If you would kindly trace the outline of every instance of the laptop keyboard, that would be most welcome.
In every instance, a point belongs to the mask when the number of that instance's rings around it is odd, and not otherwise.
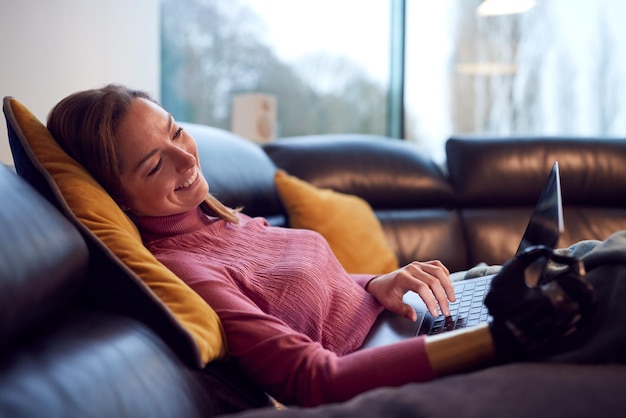
[[[432,335],[456,329],[474,326],[487,321],[488,317],[488,312],[487,308],[484,304],[484,299],[489,289],[490,282],[489,278],[484,280],[473,280],[466,283],[462,282],[455,283],[456,297],[456,301],[449,304],[451,316],[447,317],[441,315],[433,320],[429,334]]]

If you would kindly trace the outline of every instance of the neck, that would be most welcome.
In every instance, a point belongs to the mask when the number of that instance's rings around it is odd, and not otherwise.
[[[202,212],[201,207],[183,213],[159,217],[133,217],[133,220],[137,226],[144,242],[148,242],[177,235],[193,232],[212,222],[212,219]]]

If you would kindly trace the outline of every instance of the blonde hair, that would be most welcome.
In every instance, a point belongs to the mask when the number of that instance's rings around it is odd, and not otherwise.
[[[111,196],[118,203],[121,191],[121,174],[115,139],[116,130],[135,99],[146,99],[158,104],[148,93],[117,84],[110,84],[104,87],[77,92],[61,100],[49,113],[47,123],[48,129],[65,152],[85,167]],[[230,209],[209,193],[201,205],[204,212],[218,217],[232,223],[238,223],[239,218],[236,214],[241,208]]]

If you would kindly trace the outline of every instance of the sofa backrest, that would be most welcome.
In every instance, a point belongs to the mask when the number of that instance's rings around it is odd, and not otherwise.
[[[26,182],[5,166],[0,165],[0,194],[3,200],[0,210],[0,326],[0,351],[7,349],[20,339],[36,333],[39,328],[59,317],[73,301],[85,284],[84,280],[89,258],[86,243],[76,229]]]
[[[605,239],[612,233],[626,228],[626,140],[594,138],[510,137],[497,138],[453,137],[447,142],[446,161],[441,165],[414,143],[390,138],[366,135],[332,134],[282,138],[261,146],[222,130],[187,123],[187,128],[197,140],[204,173],[214,194],[231,206],[244,205],[244,212],[279,220],[274,224],[287,225],[288,221],[273,183],[274,172],[279,168],[316,186],[356,195],[367,200],[380,220],[390,246],[396,254],[401,265],[416,260],[441,259],[452,272],[469,268],[479,263],[501,264],[514,254],[553,162],[559,160],[563,193],[565,229],[558,246],[568,246],[580,240]]]
[[[465,243],[458,214],[455,209],[455,194],[446,177],[445,171],[413,143],[390,138],[365,135],[330,134],[287,138],[265,145],[264,149],[278,167],[321,188],[327,188],[362,197],[370,204],[381,222],[389,244],[396,254],[401,265],[417,260],[441,259],[450,268],[456,270],[467,266]]]
[[[457,205],[466,235],[470,263],[484,262],[491,263],[501,263],[513,254],[554,160],[559,162],[564,211],[564,231],[557,246],[565,247],[582,240],[593,239],[604,240],[612,233],[626,228],[626,139],[530,137],[500,138],[454,137],[448,140],[446,148],[449,180],[457,195]]]

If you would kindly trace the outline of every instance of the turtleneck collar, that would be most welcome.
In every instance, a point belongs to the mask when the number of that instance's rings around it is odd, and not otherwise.
[[[132,217],[137,226],[144,242],[148,242],[173,236],[193,232],[211,223],[212,219],[202,212],[201,207],[183,213],[160,217]]]

